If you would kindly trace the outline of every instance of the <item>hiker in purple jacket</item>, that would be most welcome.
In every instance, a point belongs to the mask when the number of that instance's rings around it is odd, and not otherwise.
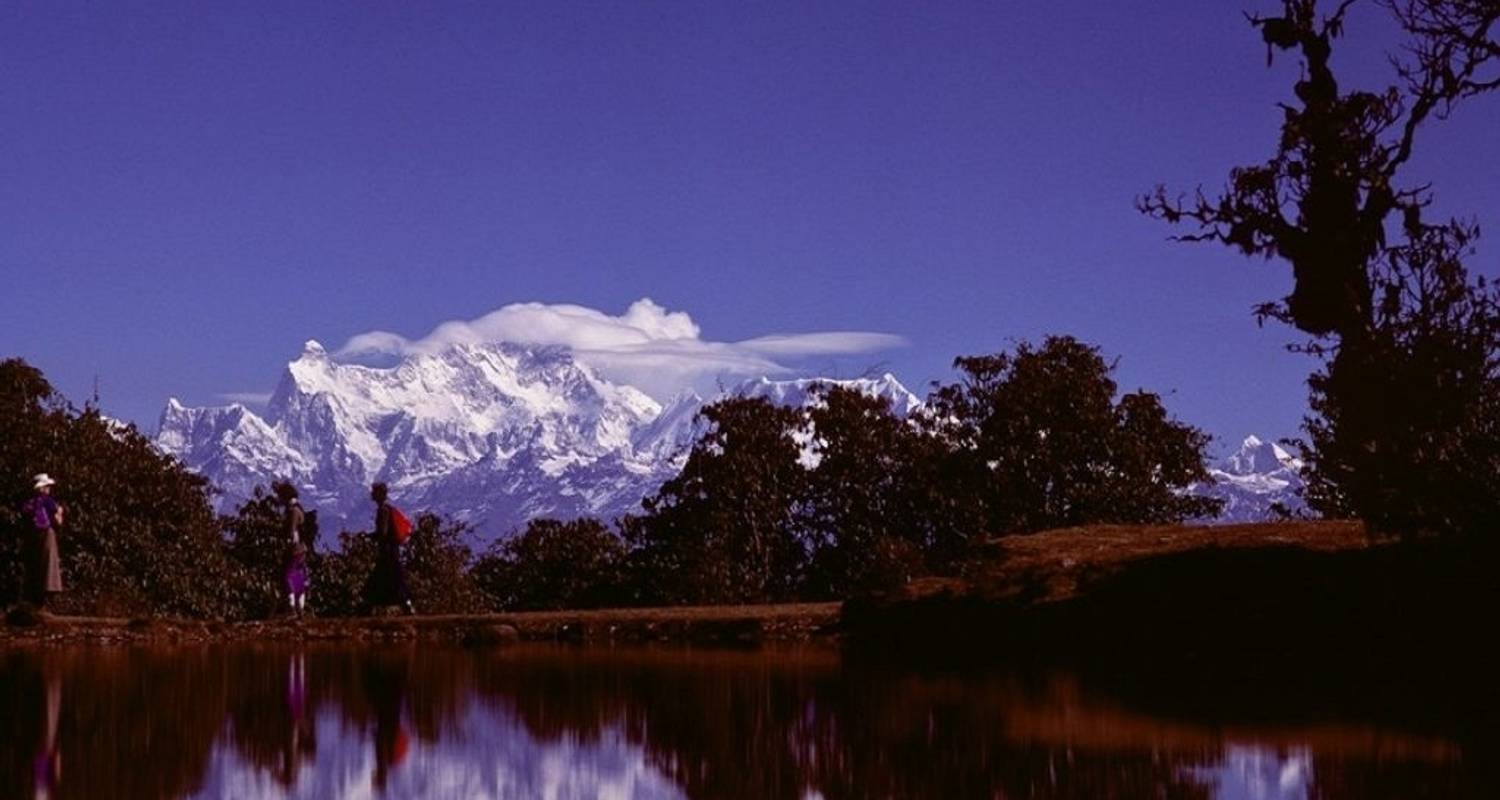
[[[64,508],[50,493],[57,482],[44,472],[34,477],[35,496],[27,502],[23,508],[25,514],[31,518],[33,528],[26,584],[28,598],[39,610],[44,609],[49,598],[63,590],[56,530],[63,524]]]
[[[300,505],[296,488],[288,481],[275,484],[275,492],[284,509],[284,529],[288,544],[288,554],[283,577],[289,605],[289,613],[299,616],[305,611],[308,585],[308,570],[307,565],[308,543],[302,541],[302,530],[306,515]]]

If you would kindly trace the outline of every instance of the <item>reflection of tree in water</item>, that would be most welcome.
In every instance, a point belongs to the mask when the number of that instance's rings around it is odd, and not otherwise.
[[[0,797],[31,797],[39,765],[56,755],[56,797],[181,796],[200,788],[213,747],[225,746],[290,789],[321,755],[311,720],[331,711],[374,757],[373,784],[396,786],[409,750],[478,742],[502,729],[466,712],[480,701],[513,717],[540,742],[606,743],[616,731],[643,749],[650,764],[694,797],[796,797],[815,791],[828,799],[876,796],[1156,797],[1205,798],[1225,789],[1235,765],[1225,762],[1225,728],[1210,713],[1199,722],[1132,711],[1057,675],[937,674],[842,665],[836,654],[820,651],[744,653],[676,650],[524,649],[469,652],[408,645],[387,647],[44,651],[0,653]],[[1309,729],[1282,734],[1280,742],[1305,741],[1319,798],[1469,796],[1482,784],[1456,749],[1439,738],[1403,737],[1365,724],[1332,731]],[[61,709],[54,737],[47,732],[51,697]],[[1252,755],[1278,752],[1274,731]]]
[[[307,680],[307,656],[303,651],[258,652],[248,657],[251,668],[232,669],[232,693],[229,699],[229,739],[236,751],[248,762],[273,774],[283,787],[295,786],[301,769],[316,757],[317,747]]]
[[[1033,687],[1007,680],[844,672],[820,687],[819,696],[799,735],[804,751],[835,754],[810,768],[827,798],[860,797],[872,792],[885,795],[994,796],[1076,798],[1118,797],[1207,798],[1207,791],[1180,773],[1181,761],[1198,753],[1165,754],[1146,748],[1097,749],[1071,746],[1037,735],[1007,718],[1017,707],[1037,705]]]
[[[35,755],[46,748],[49,684],[56,686],[60,714],[52,747],[58,768],[53,798],[176,797],[192,791],[199,782],[224,716],[226,684],[220,664],[198,652],[149,653],[141,651],[90,648],[86,650],[15,652],[0,655],[0,775],[0,797],[30,797],[35,789]]]
[[[1466,770],[1441,771],[1432,769],[1429,764],[1402,762],[1368,763],[1332,758],[1317,758],[1316,762],[1317,780],[1315,797],[1321,800],[1358,800],[1383,797],[1408,799],[1433,798],[1500,797],[1500,790],[1494,782]]]
[[[1208,797],[1205,788],[1180,772],[1181,762],[1147,750],[1124,754],[1018,744],[1007,736],[1000,697],[977,697],[972,686],[961,682],[842,672],[834,664],[693,655],[598,659],[582,654],[573,657],[495,660],[480,667],[479,693],[513,710],[535,736],[554,739],[568,734],[591,741],[616,724],[645,747],[653,763],[694,797],[790,797],[814,788],[829,798],[875,796],[960,796],[1097,797],[1103,796]]]
[[[374,784],[379,788],[410,751],[413,739],[430,742],[459,735],[456,722],[472,689],[468,658],[453,653],[418,659],[416,647],[409,644],[385,647],[289,649],[269,648],[234,653],[230,668],[235,689],[230,706],[231,744],[247,762],[275,774],[284,787],[295,786],[299,770],[317,755],[314,720],[322,708],[333,708],[350,727],[366,732],[375,750]]]

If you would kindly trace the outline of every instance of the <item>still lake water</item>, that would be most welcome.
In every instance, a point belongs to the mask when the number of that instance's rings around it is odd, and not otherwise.
[[[1485,796],[1493,751],[1475,745],[1464,724],[1379,722],[1381,702],[1293,719],[1257,701],[1205,708],[1196,700],[1155,709],[1132,692],[1111,691],[1056,670],[944,670],[862,665],[823,648],[742,651],[541,647],[465,651],[420,645],[302,648],[239,646],[135,649],[92,647],[0,651],[0,798],[80,798],[697,798],[994,797],[1287,799]]]

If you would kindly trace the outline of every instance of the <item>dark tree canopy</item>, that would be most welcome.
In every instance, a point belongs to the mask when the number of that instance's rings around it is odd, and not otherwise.
[[[160,452],[132,426],[123,426],[90,409],[75,411],[56,393],[38,370],[17,359],[0,362],[0,493],[0,563],[0,601],[15,597],[22,555],[19,548],[30,522],[18,513],[19,506],[32,492],[31,476],[46,471],[59,480],[55,494],[69,512],[59,536],[67,593],[62,597],[63,610],[122,613],[164,612],[218,617],[234,613],[230,600],[237,575],[225,553],[218,525],[209,503],[206,482]]]
[[[430,513],[417,514],[412,534],[404,547],[403,556],[413,603],[423,613],[474,613],[486,607],[484,596],[475,583],[471,573],[474,557],[470,542],[473,529],[466,523]]]
[[[1169,417],[1157,396],[1144,391],[1119,396],[1110,365],[1095,348],[1068,337],[1052,337],[1037,348],[1024,342],[1012,352],[957,359],[963,380],[933,392],[927,408],[908,420],[897,417],[887,400],[837,385],[819,386],[807,408],[783,408],[759,398],[728,398],[702,411],[708,427],[694,446],[681,473],[644,502],[644,515],[622,520],[630,579],[646,602],[734,602],[847,596],[892,588],[919,574],[953,574],[960,570],[975,538],[1074,525],[1175,521],[1215,514],[1219,501],[1187,494],[1190,484],[1209,478],[1202,459],[1208,436]]]
[[[933,393],[930,421],[961,465],[962,481],[982,510],[990,534],[1018,533],[1083,524],[1164,522],[1211,515],[1219,508],[1216,501],[1183,493],[1190,483],[1208,479],[1202,456],[1210,438],[1197,429],[1170,419],[1156,395],[1141,391],[1117,398],[1112,366],[1095,348],[1070,337],[1048,337],[1039,348],[1023,342],[1011,353],[959,358],[956,363],[964,378]]]
[[[801,505],[812,552],[809,591],[816,595],[837,597],[901,584],[924,569],[923,560],[938,536],[932,523],[935,509],[927,503],[924,481],[925,442],[915,427],[893,414],[889,401],[848,387],[830,384],[816,389],[818,401],[808,412],[816,467],[808,472],[806,501]]]
[[[694,446],[682,471],[643,503],[647,515],[631,529],[641,569],[661,575],[673,585],[663,600],[679,602],[757,602],[788,598],[800,581],[807,553],[798,526],[797,506],[805,491],[806,470],[799,462],[800,447],[795,437],[802,427],[802,410],[777,406],[764,399],[733,397],[714,403],[700,412],[710,426]]]
[[[619,603],[624,599],[620,594],[625,548],[621,540],[597,519],[583,518],[569,521],[550,519],[533,519],[518,536],[495,544],[478,562],[474,570],[477,584],[488,596],[495,607],[510,610],[532,610],[600,607]]]

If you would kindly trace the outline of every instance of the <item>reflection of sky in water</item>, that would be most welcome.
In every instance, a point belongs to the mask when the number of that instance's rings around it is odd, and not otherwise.
[[[1313,785],[1313,757],[1310,751],[1300,748],[1281,751],[1272,748],[1229,744],[1217,765],[1186,768],[1185,774],[1210,789],[1215,800],[1309,800]]]
[[[375,787],[376,758],[371,732],[347,725],[336,711],[327,710],[316,717],[317,756],[303,763],[293,786],[285,788],[270,771],[246,762],[227,741],[217,745],[197,797],[248,800],[285,797],[312,800],[359,800],[365,798],[473,798],[544,798],[555,800],[576,798],[627,799],[682,798],[684,794],[648,762],[641,747],[627,742],[617,727],[606,728],[599,737],[586,741],[570,734],[551,740],[536,739],[511,713],[486,704],[474,702],[438,744],[411,738],[409,754],[389,772],[384,793]]]

